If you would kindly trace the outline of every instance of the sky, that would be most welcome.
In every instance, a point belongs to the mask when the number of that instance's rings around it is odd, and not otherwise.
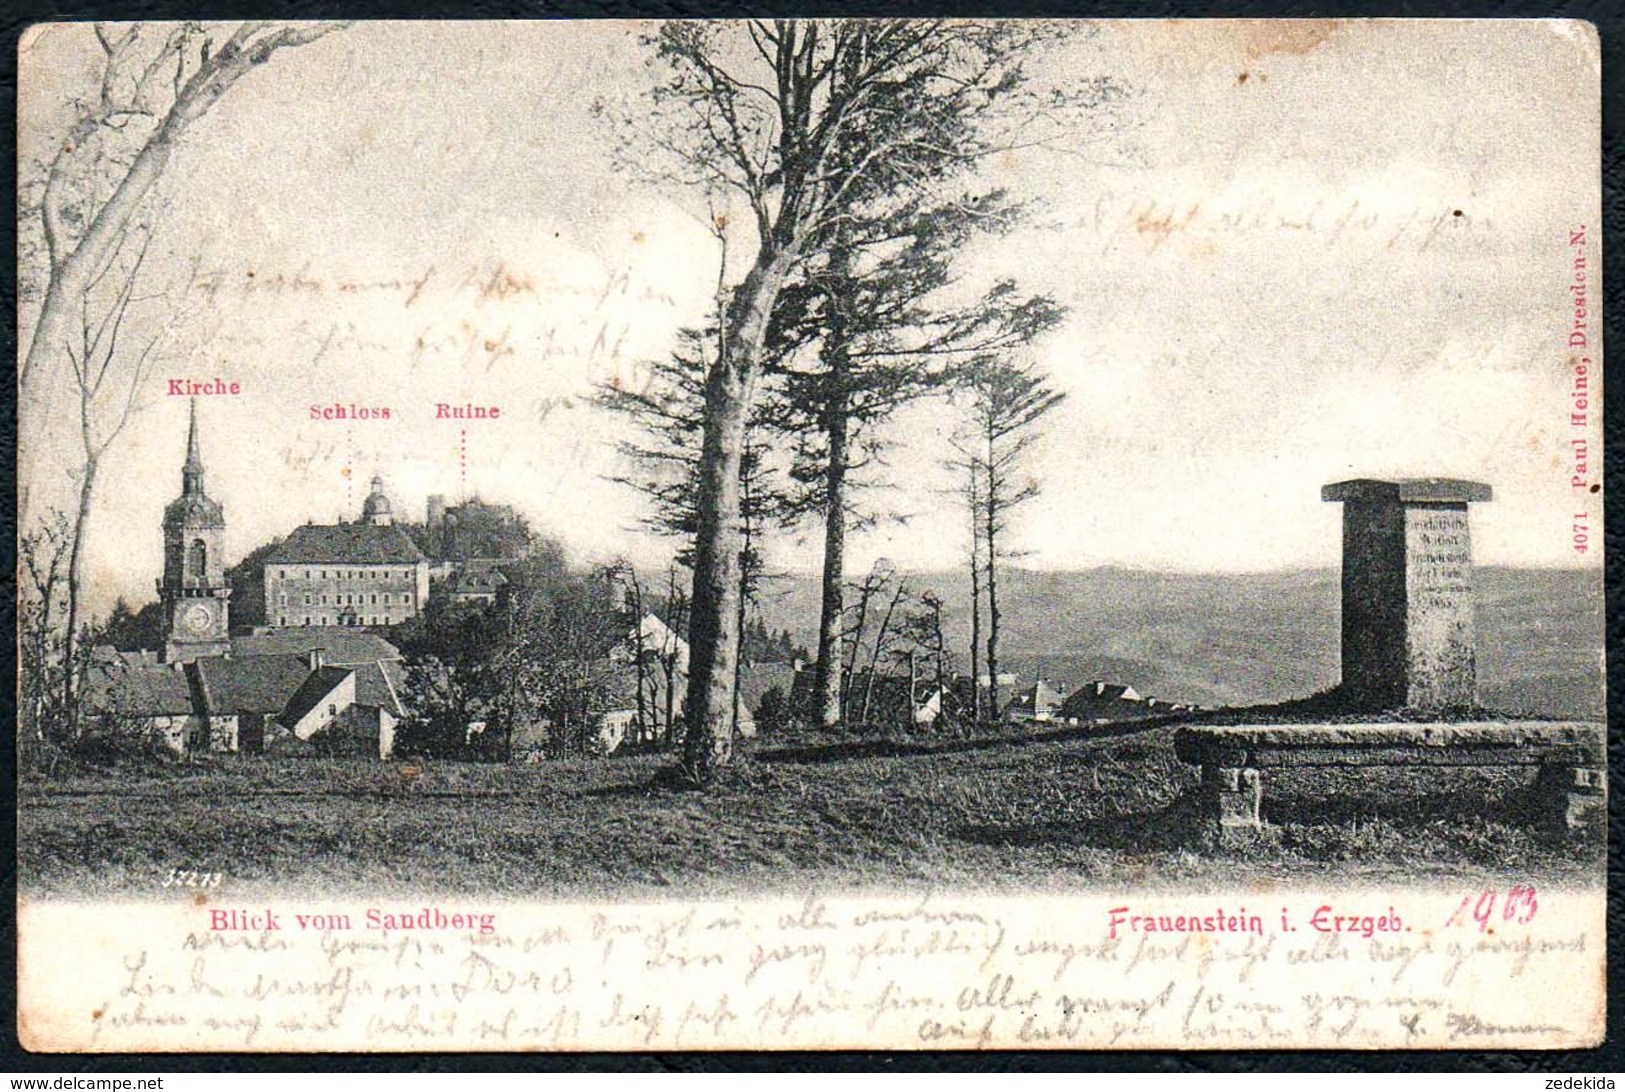
[[[1572,550],[1573,513],[1590,510],[1600,537],[1601,499],[1571,486],[1570,359],[1572,228],[1600,224],[1598,46],[1589,31],[1565,22],[1150,22],[1082,24],[1031,66],[1040,86],[1108,75],[1127,91],[1114,108],[1077,119],[1052,144],[1002,155],[986,171],[1029,208],[1018,229],[966,248],[957,271],[969,287],[1006,275],[1066,306],[1067,320],[1029,352],[1065,396],[1030,464],[1043,489],[1012,525],[1010,542],[1030,568],[1128,567],[1175,571],[1260,571],[1337,565],[1339,507],[1318,500],[1321,485],[1350,477],[1449,476],[1489,482],[1496,498],[1473,509],[1475,559],[1482,565],[1597,566]],[[614,445],[625,426],[591,403],[596,385],[636,382],[709,307],[720,255],[702,194],[616,171],[614,134],[592,110],[597,99],[634,110],[648,82],[639,23],[362,23],[279,55],[245,79],[190,131],[164,180],[145,322],[164,353],[130,427],[108,455],[87,548],[94,606],[149,599],[161,564],[160,513],[179,490],[187,400],[165,393],[172,377],[223,378],[244,390],[199,406],[208,492],[226,508],[229,559],[303,523],[356,517],[372,475],[382,474],[397,511],[420,518],[429,493],[510,503],[584,561],[622,556],[659,567],[673,547],[641,526],[648,502],[608,479],[626,468]],[[851,543],[853,573],[883,556],[906,570],[957,567],[969,533],[943,465],[954,412],[933,402],[889,421],[888,487],[864,496],[883,518]],[[62,135],[73,97],[92,93],[96,45],[87,26],[37,29],[22,46],[20,130],[22,172]],[[43,458],[25,483],[35,512],[70,496],[75,417],[61,389],[23,411],[23,441]],[[787,572],[816,569],[820,533],[812,522],[776,540],[770,560]],[[311,406],[389,407],[388,421],[312,420]],[[436,420],[440,402],[501,406],[497,421]]]

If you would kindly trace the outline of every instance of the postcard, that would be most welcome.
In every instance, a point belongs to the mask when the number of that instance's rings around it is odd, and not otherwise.
[[[20,43],[18,1031],[34,1052],[839,1049],[1578,1048],[1605,1036],[1605,759],[1602,562],[1599,42],[1574,21],[775,20],[39,24]]]

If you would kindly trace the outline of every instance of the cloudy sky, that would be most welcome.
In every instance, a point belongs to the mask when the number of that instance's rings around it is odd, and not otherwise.
[[[1569,230],[1599,218],[1599,54],[1591,34],[1564,22],[1160,23],[1095,24],[1034,66],[1041,82],[1110,74],[1132,92],[1111,114],[1085,120],[1054,147],[1010,154],[988,168],[1033,210],[1023,229],[962,256],[967,284],[1007,275],[1069,307],[1067,323],[1032,351],[1067,396],[1032,464],[1044,488],[1015,529],[1030,567],[1244,571],[1336,565],[1338,509],[1318,501],[1321,484],[1353,476],[1462,476],[1492,483],[1497,500],[1474,509],[1475,554],[1480,563],[1549,566],[1596,563],[1571,551],[1570,518],[1589,500],[1569,482]],[[511,502],[585,559],[623,554],[658,565],[670,548],[638,527],[644,501],[604,479],[618,470],[617,423],[588,403],[595,383],[637,379],[708,306],[718,255],[698,193],[647,186],[612,170],[612,138],[590,109],[597,98],[634,102],[646,78],[636,23],[361,24],[275,58],[238,85],[190,134],[162,187],[169,210],[154,245],[154,287],[192,286],[137,419],[110,455],[89,548],[97,601],[148,597],[160,566],[160,511],[178,491],[187,406],[162,381],[179,375],[239,381],[245,393],[201,408],[208,491],[226,507],[231,558],[301,523],[354,517],[373,472],[383,473],[398,510],[418,514],[430,492]],[[891,489],[869,499],[907,521],[887,521],[854,544],[854,572],[881,554],[910,569],[957,565],[966,535],[940,466],[952,417],[942,406],[920,406],[892,422]],[[95,42],[84,26],[37,31],[23,46],[21,128],[23,170],[62,134],[70,100],[92,88]],[[24,434],[38,452],[66,452],[29,481],[31,505],[65,495],[74,423],[62,399],[24,410]],[[501,405],[501,421],[461,426],[433,419],[435,402]],[[780,567],[812,570],[820,545],[812,527],[777,544]],[[311,405],[390,407],[388,422],[311,421]]]

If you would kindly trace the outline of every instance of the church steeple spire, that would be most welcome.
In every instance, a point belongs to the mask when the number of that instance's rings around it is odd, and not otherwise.
[[[187,457],[183,466],[183,495],[204,495],[203,480],[204,469],[200,454],[197,427],[197,400],[195,396],[190,399],[190,415]]]
[[[200,451],[196,398],[190,404],[187,452],[183,467],[183,493],[165,508],[163,523],[164,571],[158,585],[165,617],[165,663],[189,663],[201,656],[223,655],[229,652],[229,598],[232,591],[224,569],[224,542],[225,522],[223,508],[204,493],[204,467]]]

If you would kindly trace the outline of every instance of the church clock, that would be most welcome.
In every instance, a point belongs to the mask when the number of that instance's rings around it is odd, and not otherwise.
[[[213,627],[214,612],[206,602],[198,601],[189,603],[184,609],[182,617],[184,627],[189,634],[202,636],[210,633]]]

